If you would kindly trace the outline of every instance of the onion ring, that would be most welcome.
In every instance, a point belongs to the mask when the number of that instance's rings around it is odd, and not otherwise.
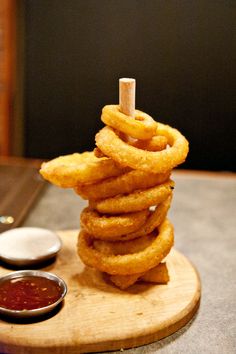
[[[147,271],[152,268],[158,265],[169,252],[173,244],[174,240],[173,227],[167,219],[158,228],[159,232],[154,241],[146,248],[142,251],[133,254],[123,255],[105,255],[93,248],[93,243],[91,237],[83,230],[80,231],[78,243],[78,253],[83,262],[87,265],[109,274],[122,274],[120,275],[134,274]]]
[[[157,206],[156,205],[155,211],[152,211],[146,222],[141,228],[136,231],[127,234],[120,237],[119,239],[124,241],[129,240],[130,240],[144,236],[151,233],[151,232],[163,222],[166,217],[168,210],[169,210],[172,198],[172,193],[168,198],[161,203]]]
[[[106,157],[101,150],[97,147],[95,147],[93,151],[95,156],[98,158],[105,157]]]
[[[162,202],[171,194],[174,187],[174,182],[170,180],[162,184],[148,189],[136,191],[127,195],[120,195],[113,197],[101,200],[89,200],[89,206],[93,209],[95,209],[101,213],[110,214],[115,214],[126,213],[143,210],[158,204]]]
[[[124,290],[126,289],[137,282],[137,280],[145,273],[137,273],[139,274],[123,275],[109,275],[109,277],[110,281],[114,284],[119,288],[122,290]]]
[[[169,280],[169,276],[167,267],[165,262],[161,263],[158,266],[151,269],[140,277],[140,280],[142,280],[146,282],[150,282],[166,284]]]
[[[159,136],[154,136],[149,140],[144,140],[128,141],[128,144],[139,149],[150,151],[159,151],[163,150],[167,147],[168,141],[166,137],[165,136],[157,135]]]
[[[94,200],[99,199],[103,199],[114,196],[120,194],[127,194],[132,192],[138,189],[144,189],[152,187],[160,184],[166,181],[171,176],[169,171],[163,174],[151,174],[147,172],[139,170],[133,170],[119,176],[106,179],[98,183],[90,184],[79,185],[75,187],[75,192],[81,196],[84,199]]]
[[[152,117],[145,113],[137,110],[135,110],[135,117],[128,116],[120,111],[119,105],[106,105],[102,110],[101,120],[107,125],[134,138],[146,140],[152,138],[156,133],[157,126],[157,122],[154,121]]]
[[[80,217],[80,221],[81,225],[88,234],[92,235],[95,239],[107,240],[119,238],[122,235],[136,231],[145,223],[149,214],[150,213],[148,209],[142,211],[115,216],[111,216],[101,215],[97,212],[86,207],[81,213]]]
[[[93,241],[93,245],[94,249],[100,252],[105,255],[113,255],[117,256],[118,255],[133,254],[142,251],[147,247],[155,240],[156,236],[154,234],[150,234],[142,237],[138,238],[135,240],[124,241],[108,242],[110,241],[95,240]]]
[[[130,139],[129,137],[124,134],[119,134],[120,138],[124,141],[130,145],[143,150],[152,151],[159,151],[163,150],[167,147],[168,141],[166,137],[161,135],[155,136],[154,135],[151,139],[145,140]],[[97,147],[95,147],[93,151],[94,151],[95,156],[99,158],[101,157],[105,157],[104,153]]]
[[[169,208],[171,203],[172,195],[170,195],[165,201],[161,203],[156,207],[154,211],[150,211],[145,223],[138,229],[136,231],[118,236],[114,236],[113,232],[109,234],[109,238],[104,236],[100,238],[98,235],[94,236],[90,230],[85,228],[85,231],[94,237],[94,238],[99,239],[104,241],[103,243],[99,244],[95,243],[99,250],[101,250],[101,247],[106,250],[107,253],[110,248],[110,253],[113,248],[110,244],[116,241],[127,241],[144,236],[151,234],[153,230],[159,226],[163,222],[166,217]],[[124,215],[130,215],[131,213],[127,214],[121,214]],[[96,231],[94,229],[93,233]],[[105,242],[105,241],[109,241],[110,242]],[[117,242],[114,243],[117,244]]]
[[[72,188],[81,183],[90,183],[98,181],[112,176],[116,176],[125,172],[128,169],[123,168],[113,161],[112,159],[104,157],[102,158],[97,158],[93,152],[86,152],[82,153],[73,153],[75,154],[61,156],[52,160],[48,162],[44,162],[41,167],[40,172],[43,177],[47,180],[56,185],[65,188]]]
[[[118,287],[122,290],[124,290],[138,281],[154,282],[155,283],[164,284],[168,283],[169,279],[168,269],[167,268],[166,263],[160,263],[155,267],[151,269],[145,273],[134,274],[130,275],[112,275],[110,276],[110,280]]]
[[[184,162],[188,152],[188,142],[184,136],[179,131],[165,124],[158,123],[158,126],[156,135],[162,135],[167,137],[170,147],[164,150],[155,152],[142,150],[128,144],[119,137],[113,128],[107,126],[103,128],[97,133],[95,138],[97,146],[103,153],[119,163],[123,166],[128,166],[134,169],[138,169],[154,173],[162,173],[172,169],[182,162]]]

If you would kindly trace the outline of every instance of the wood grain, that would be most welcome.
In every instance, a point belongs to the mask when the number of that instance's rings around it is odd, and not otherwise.
[[[1,0],[0,3],[0,155],[9,155],[11,146],[10,136],[12,128],[11,126],[13,115],[15,77],[16,53],[16,49],[15,47],[16,43],[15,39],[16,35],[15,31],[16,11],[16,5],[15,0]]]
[[[134,285],[127,291],[121,291],[108,282],[104,278],[101,273],[83,266],[76,253],[77,231],[72,231],[59,232],[63,242],[63,247],[55,263],[47,266],[44,270],[53,272],[63,278],[68,286],[68,292],[63,307],[53,317],[47,318],[40,322],[23,324],[17,323],[10,323],[0,320],[0,353],[37,354],[53,353],[57,354],[106,351],[134,347],[153,342],[169,335],[176,331],[187,323],[198,309],[200,298],[200,282],[198,274],[190,262],[180,253],[173,250],[167,258],[167,262],[170,275],[170,282],[166,285],[155,285],[142,283]],[[0,267],[0,276],[10,271]]]
[[[135,117],[135,95],[136,83],[135,79],[127,78],[122,78],[120,79],[119,80],[119,101],[120,111],[125,114],[131,117]]]

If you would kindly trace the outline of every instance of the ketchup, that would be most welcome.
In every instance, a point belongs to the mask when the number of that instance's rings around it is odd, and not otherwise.
[[[25,276],[4,280],[0,285],[0,307],[6,308],[12,310],[29,310],[41,308],[47,306],[56,302],[60,298],[62,293],[62,289],[55,281],[39,276]]]

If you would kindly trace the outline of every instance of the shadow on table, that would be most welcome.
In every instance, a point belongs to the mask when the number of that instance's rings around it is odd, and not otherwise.
[[[1,260],[0,261],[0,267],[1,267],[10,271],[29,270],[35,270],[39,269],[41,270],[50,271],[51,266],[53,265],[56,259],[56,256],[48,260],[40,262],[40,263],[30,265],[16,265],[10,264]],[[47,270],[46,270],[42,268],[47,268]]]
[[[43,315],[39,315],[34,317],[24,318],[20,318],[2,315],[0,317],[0,322],[2,319],[2,321],[10,323],[26,325],[24,324],[30,324],[47,320],[59,313],[62,309],[64,305],[64,301],[61,303],[54,309],[48,313]]]

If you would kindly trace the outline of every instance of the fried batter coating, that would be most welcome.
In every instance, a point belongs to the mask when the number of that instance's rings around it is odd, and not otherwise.
[[[72,188],[76,186],[81,183],[94,183],[98,181],[112,176],[116,176],[125,172],[128,169],[123,168],[113,161],[112,159],[104,157],[102,158],[97,158],[94,154],[94,152],[85,152],[83,153],[76,153],[69,155],[61,156],[54,159],[48,162],[43,163],[40,170],[40,174],[47,180],[53,184],[63,188]]]
[[[83,262],[88,266],[93,267],[103,272],[114,275],[115,274],[124,275],[135,274],[145,272],[159,264],[169,252],[174,242],[174,236],[173,227],[167,219],[159,226],[157,234],[153,242],[143,250],[137,253],[121,255],[107,255],[96,250],[93,246],[93,239],[82,229],[80,232],[78,242],[78,253]]]
[[[157,123],[152,117],[145,113],[137,110],[135,110],[135,117],[131,117],[126,115],[120,111],[119,105],[106,105],[102,111],[101,119],[106,125],[110,126],[119,131],[128,135],[133,138],[142,139],[146,140],[151,138],[155,135],[157,127]]]
[[[95,209],[101,213],[110,214],[115,214],[126,213],[143,210],[156,205],[164,201],[168,196],[172,194],[172,190],[174,187],[174,182],[170,180],[162,184],[148,189],[135,191],[127,195],[117,195],[117,196],[101,200],[89,200],[89,206],[93,209]]]
[[[94,238],[104,240],[114,240],[118,239],[123,235],[136,231],[142,227],[145,223],[150,213],[148,209],[142,211],[113,216],[100,214],[96,211],[89,208],[85,208],[81,213],[80,219],[81,225],[87,233],[93,236]]]
[[[167,138],[169,147],[161,151],[147,151],[131,146],[122,140],[114,129],[107,126],[101,129],[96,135],[95,140],[98,147],[105,155],[110,157],[115,161],[123,165],[134,169],[138,169],[152,173],[162,173],[170,170],[184,162],[189,150],[188,146],[188,142],[184,136],[176,129],[170,127],[170,126],[159,123],[158,122],[157,135],[161,135]]]
[[[110,280],[118,287],[122,290],[126,289],[138,281],[153,282],[151,283],[167,284],[169,280],[169,276],[167,267],[165,262],[164,262],[151,269],[145,273],[134,274],[130,275],[112,275],[110,276]]]
[[[120,194],[127,194],[131,193],[136,190],[141,189],[146,189],[151,187],[156,186],[168,180],[170,176],[170,171],[162,174],[154,174],[139,170],[132,170],[119,176],[109,178],[97,183],[90,184],[86,184],[78,185],[75,189],[76,193],[80,195],[84,199],[92,200],[109,198]]]

